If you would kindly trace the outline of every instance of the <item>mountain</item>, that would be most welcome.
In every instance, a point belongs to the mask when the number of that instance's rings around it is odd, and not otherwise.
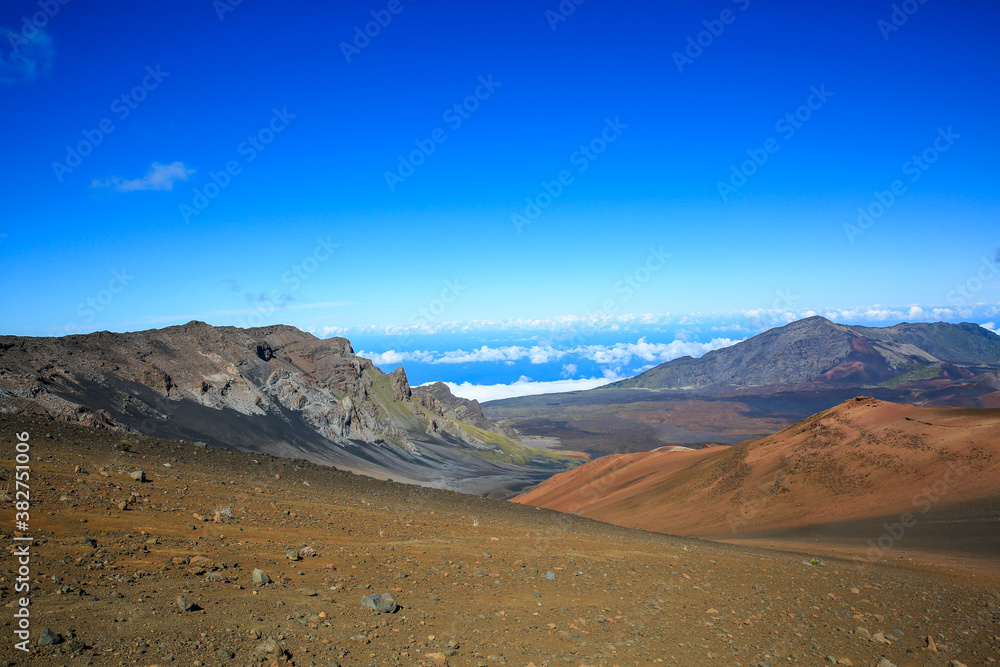
[[[711,444],[731,444],[766,435],[862,393],[886,401],[945,407],[1000,407],[1000,336],[975,324],[905,323],[883,328],[841,325],[820,317],[811,317],[774,329],[695,359],[687,356],[661,364],[637,376],[585,392],[507,399],[483,404],[485,415],[526,435],[559,439],[561,448],[598,454],[648,451],[665,445],[699,447]]]
[[[1000,538],[994,525],[1000,520],[1000,411],[920,407],[857,397],[761,439],[747,441],[732,447],[708,447],[701,450],[664,450],[602,457],[556,476],[514,499],[518,502],[571,513],[619,525],[679,535],[737,537],[765,535],[771,540],[797,532],[820,538],[827,533],[857,540],[878,539],[886,524],[906,523],[907,545],[937,548],[933,544],[970,545],[996,559],[1000,553]]]
[[[320,339],[287,325],[242,330],[193,322],[186,325],[133,333],[106,332],[57,338],[0,337],[0,411],[23,414],[47,414],[65,421],[133,431],[148,436],[206,442],[212,445],[300,458],[374,475],[473,492],[502,494],[578,463],[579,459],[529,448],[514,440],[511,431],[496,432],[477,405],[452,396],[444,386],[412,390],[402,367],[386,376],[369,360],[356,356],[348,340],[342,338]]]
[[[612,384],[610,388],[682,389],[718,386],[747,387],[816,383],[862,386],[887,382],[902,382],[940,378],[969,380],[979,374],[995,374],[1000,367],[1000,335],[971,323],[901,324],[887,328],[858,327],[836,324],[822,317],[810,317],[766,332],[730,347],[712,351],[699,358],[683,357],[657,366],[635,377]]]

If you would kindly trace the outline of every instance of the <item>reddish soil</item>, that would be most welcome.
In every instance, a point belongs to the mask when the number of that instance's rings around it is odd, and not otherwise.
[[[824,664],[828,656],[841,664],[874,666],[884,659],[898,665],[990,664],[1000,657],[1000,597],[995,580],[969,576],[961,579],[833,558],[810,565],[798,555],[637,531],[512,503],[367,478],[305,462],[139,437],[124,451],[120,435],[52,422],[0,416],[3,450],[0,485],[9,487],[1,518],[5,527],[13,525],[13,434],[28,431],[31,445],[30,593],[30,653],[14,648],[17,562],[11,534],[4,535],[7,556],[0,568],[0,603],[4,603],[0,664],[146,666],[186,665],[412,666],[494,667],[677,665]],[[393,592],[402,608],[384,615],[360,606],[364,594]],[[51,647],[36,644],[44,627],[63,639]],[[253,568],[261,568],[273,581],[261,586],[251,581]],[[198,605],[188,612],[177,607],[178,595]],[[140,484],[128,475],[141,468],[150,480]],[[296,562],[285,557],[290,548],[307,555]],[[711,452],[679,455],[692,461]]]
[[[696,452],[661,451],[604,457],[554,477],[514,500],[518,502],[558,510],[630,527],[675,534],[752,542],[755,535],[770,545],[792,547],[795,531],[808,532],[815,551],[818,539],[854,540],[854,548],[840,551],[862,557],[897,558],[894,548],[904,546],[933,562],[953,544],[953,554],[977,561],[980,568],[1000,574],[1000,494],[995,483],[1000,477],[1000,410],[930,409],[863,398],[851,400],[772,435],[731,447],[712,447]],[[895,537],[897,521],[905,534]]]

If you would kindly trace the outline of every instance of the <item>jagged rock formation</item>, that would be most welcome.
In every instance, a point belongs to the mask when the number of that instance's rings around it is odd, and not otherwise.
[[[574,464],[573,459],[531,449],[513,440],[513,432],[496,433],[477,407],[456,411],[464,399],[429,400],[426,392],[413,393],[402,367],[386,376],[369,360],[356,356],[348,340],[342,338],[320,339],[287,325],[242,330],[193,322],[181,326],[125,334],[106,332],[59,338],[0,337],[0,410],[12,413],[48,414],[60,420],[137,431],[150,435],[208,442],[215,445],[304,458],[375,475],[488,493],[491,482],[504,489],[510,480],[535,481]]]

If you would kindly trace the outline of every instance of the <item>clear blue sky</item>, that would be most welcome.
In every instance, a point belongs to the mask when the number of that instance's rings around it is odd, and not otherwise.
[[[997,274],[975,283],[983,260],[995,266],[1000,245],[997,174],[1000,43],[996,38],[1000,5],[969,0],[912,2],[915,12],[894,28],[892,2],[584,2],[564,21],[554,21],[558,0],[429,3],[414,1],[242,3],[223,12],[226,0],[150,3],[69,1],[64,4],[11,0],[0,11],[0,92],[3,96],[0,332],[29,335],[150,328],[200,319],[219,325],[285,322],[316,330],[414,323],[421,308],[436,308],[429,320],[459,321],[586,316],[612,301],[616,313],[699,313],[772,308],[778,290],[791,290],[800,309],[959,305],[953,288],[974,281],[966,302],[1000,302]],[[571,180],[537,218],[518,229],[512,219],[565,170]],[[905,190],[861,234],[844,231],[897,180]],[[745,183],[722,196],[718,184],[752,155],[768,158]],[[344,47],[374,16],[392,20],[345,57]],[[435,148],[412,173],[398,165],[419,143]],[[212,200],[198,201],[213,175],[227,184]],[[906,163],[927,149],[938,159],[925,170]],[[613,138],[592,160],[578,150]],[[86,155],[77,162],[66,151],[81,144]],[[797,111],[804,122],[776,124]],[[668,259],[647,264],[661,246]]]

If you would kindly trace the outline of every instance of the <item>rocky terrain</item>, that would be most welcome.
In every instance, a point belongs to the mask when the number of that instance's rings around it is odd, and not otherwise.
[[[503,495],[575,465],[580,459],[533,449],[515,441],[511,430],[497,429],[484,417],[478,403],[453,397],[444,385],[412,390],[402,367],[387,376],[367,359],[357,357],[346,338],[320,339],[287,325],[242,330],[193,322],[182,326],[125,334],[106,332],[58,338],[0,337],[0,411],[14,414],[49,415],[68,422],[305,459],[372,475],[476,493]]]
[[[770,330],[733,346],[710,352],[699,358],[683,357],[655,367],[635,377],[589,391],[494,401],[483,405],[488,417],[511,426],[524,435],[558,438],[564,448],[595,453],[645,452],[667,444],[698,447],[710,444],[736,444],[746,439],[764,436],[857,395],[870,395],[883,400],[942,407],[1000,408],[1000,336],[975,324],[902,324],[881,328],[840,325],[816,316]]]
[[[0,594],[6,638],[0,644],[0,664],[148,666],[163,665],[517,666],[760,665],[954,666],[994,664],[1000,657],[1000,580],[951,569],[895,566],[734,546],[627,529],[533,507],[363,477],[306,462],[85,427],[43,417],[1,415],[4,561],[0,568]],[[30,654],[14,649],[14,613],[19,607],[14,536],[33,536],[30,561]],[[30,529],[14,535],[14,433],[30,434]]]
[[[552,478],[514,500],[626,526],[667,533],[772,544],[815,551],[829,550],[862,560],[907,557],[936,563],[948,558],[1000,574],[1000,494],[995,481],[1000,478],[1000,410],[917,407],[862,397],[851,400],[766,437],[730,447],[709,447],[702,449],[666,448],[651,452],[603,457]]]

